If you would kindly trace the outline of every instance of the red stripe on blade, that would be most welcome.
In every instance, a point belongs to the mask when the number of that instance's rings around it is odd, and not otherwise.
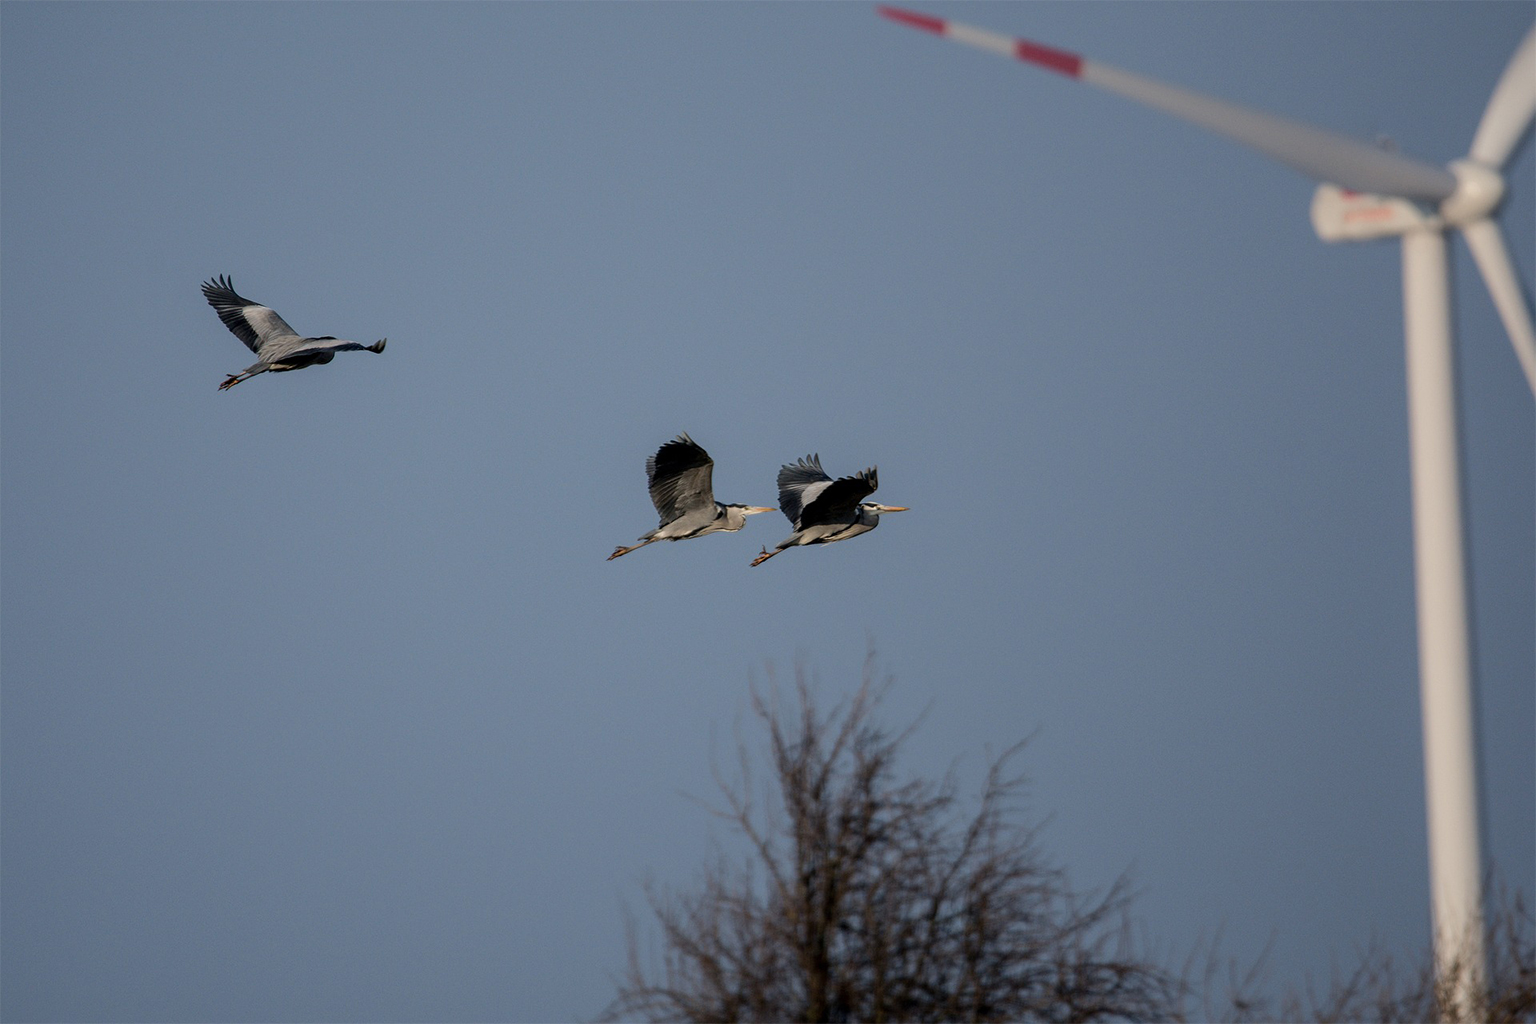
[[[892,20],[937,34],[943,34],[945,27],[945,22],[941,19],[921,14],[887,6],[880,6],[876,8],[880,14]]]
[[[1016,54],[1019,59],[1042,66],[1074,78],[1080,77],[1083,60],[1078,55],[1048,47],[1019,38],[1016,42]]]

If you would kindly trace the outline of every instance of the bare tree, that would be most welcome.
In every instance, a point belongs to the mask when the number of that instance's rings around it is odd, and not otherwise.
[[[1358,1021],[1413,1022],[1466,1020],[1457,998],[1466,965],[1453,962],[1437,975],[1432,944],[1404,965],[1374,943],[1356,954],[1352,969],[1335,969],[1324,986],[1309,978],[1301,988],[1291,987],[1277,1003],[1263,993],[1263,958],[1245,970],[1231,962],[1223,1009],[1216,1009],[1218,965],[1214,950],[1207,963],[1203,984],[1188,986],[1187,996],[1202,995],[1204,1019],[1240,1022],[1281,1020],[1339,1024]],[[1482,1003],[1472,1020],[1492,1024],[1536,1024],[1536,918],[1522,895],[1491,878],[1486,890],[1495,893],[1485,929],[1486,970]]]
[[[1458,999],[1466,964],[1452,961],[1442,973],[1435,971],[1433,948],[1426,948],[1416,962],[1401,970],[1389,954],[1371,948],[1358,956],[1358,964],[1348,976],[1336,975],[1322,996],[1312,991],[1310,984],[1305,999],[1293,993],[1283,1003],[1285,1019],[1317,1021],[1321,1024],[1349,1021],[1460,1021],[1511,1024],[1536,1021],[1536,942],[1533,938],[1533,917],[1522,896],[1501,886],[1486,928],[1485,945],[1487,956],[1484,993],[1473,1017],[1464,1016]]]
[[[752,711],[768,734],[769,798],[761,805],[754,799],[753,758],[739,742],[740,775],[732,781],[715,772],[725,804],[715,810],[751,851],[738,861],[722,854],[705,869],[698,890],[674,895],[647,887],[648,902],[661,931],[661,962],[646,970],[634,921],[629,922],[629,966],[607,1018],[702,1021],[1073,1021],[1161,1019],[1177,1015],[1186,990],[1178,980],[1137,954],[1127,918],[1131,895],[1123,878],[1101,892],[1078,892],[1037,848],[1037,829],[1014,824],[1014,801],[1024,780],[1008,768],[1022,743],[991,761],[974,814],[964,813],[952,772],[939,782],[897,779],[896,756],[910,731],[888,734],[872,718],[888,683],[875,684],[867,664],[863,682],[847,703],[821,714],[803,671],[797,672],[794,709],[787,711],[752,687]]]

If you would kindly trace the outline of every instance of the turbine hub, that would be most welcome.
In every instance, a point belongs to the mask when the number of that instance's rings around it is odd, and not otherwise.
[[[1498,207],[1505,194],[1505,183],[1498,171],[1479,162],[1466,159],[1453,162],[1448,166],[1457,181],[1456,190],[1440,204],[1440,215],[1449,226],[1461,227],[1488,216]]]

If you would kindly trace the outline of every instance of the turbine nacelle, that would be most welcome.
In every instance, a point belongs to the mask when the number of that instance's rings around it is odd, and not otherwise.
[[[1317,235],[1325,242],[1362,241],[1400,236],[1412,230],[1438,226],[1438,219],[1426,214],[1415,204],[1405,199],[1345,189],[1330,183],[1322,183],[1315,191],[1310,210],[1312,224]]]

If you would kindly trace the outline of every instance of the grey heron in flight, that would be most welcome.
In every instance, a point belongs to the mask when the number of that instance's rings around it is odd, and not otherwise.
[[[281,372],[331,362],[337,351],[365,350],[377,353],[384,350],[387,339],[368,345],[329,336],[317,337],[301,337],[271,308],[240,296],[233,289],[231,280],[222,275],[202,284],[202,292],[225,326],[257,355],[259,361],[238,374],[230,374],[218,389],[226,390],[252,376],[266,371]]]
[[[754,566],[793,546],[828,543],[847,539],[877,528],[881,514],[904,511],[908,508],[861,501],[878,488],[877,468],[872,467],[853,476],[832,480],[822,469],[818,455],[811,455],[792,464],[785,464],[777,476],[781,509],[794,527],[795,532],[770,552],[765,548],[750,564]]]
[[[607,559],[611,560],[658,540],[677,541],[715,532],[741,530],[748,515],[774,511],[771,507],[719,503],[714,498],[712,488],[713,461],[705,450],[690,438],[686,432],[664,444],[646,462],[650,496],[660,516],[660,525],[639,538],[640,543],[630,546],[619,545]]]

